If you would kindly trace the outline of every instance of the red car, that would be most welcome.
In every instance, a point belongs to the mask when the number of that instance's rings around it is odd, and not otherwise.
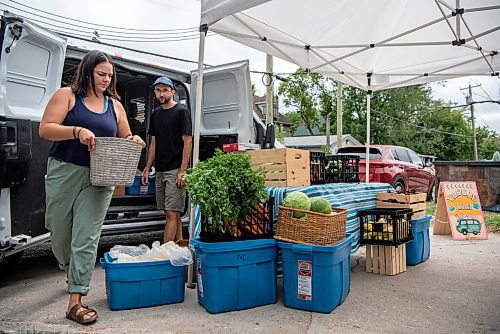
[[[428,199],[433,199],[436,176],[434,168],[430,164],[424,164],[421,158],[412,150],[404,147],[387,145],[372,145],[370,148],[370,182],[379,182],[391,184],[397,191],[422,192],[428,193]],[[337,154],[350,155],[355,155],[360,157],[359,166],[359,178],[361,182],[365,182],[366,176],[366,146],[349,146],[338,149]]]

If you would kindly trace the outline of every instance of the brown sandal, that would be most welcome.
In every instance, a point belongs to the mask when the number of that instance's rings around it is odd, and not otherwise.
[[[82,303],[77,303],[71,308],[69,312],[66,312],[66,318],[74,321],[80,324],[82,324],[87,325],[96,321],[98,317],[97,311],[88,307],[88,306]],[[94,311],[94,315],[87,319],[85,319],[85,315]],[[77,313],[78,309],[83,309],[81,311]]]

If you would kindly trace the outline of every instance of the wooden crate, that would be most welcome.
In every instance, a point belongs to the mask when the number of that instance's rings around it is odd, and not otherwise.
[[[309,151],[289,148],[278,148],[274,149],[265,149],[259,150],[247,151],[244,153],[250,155],[251,159],[251,163],[254,168],[262,167],[266,172],[266,181],[265,185],[269,187],[285,187],[306,186],[310,186],[310,162]]]
[[[381,192],[377,194],[377,208],[411,208],[413,211],[412,219],[416,219],[424,217],[426,214],[426,202],[427,194],[423,193],[409,194],[403,194],[393,193]]]
[[[366,245],[366,271],[386,275],[396,275],[406,271],[406,243],[398,246]]]

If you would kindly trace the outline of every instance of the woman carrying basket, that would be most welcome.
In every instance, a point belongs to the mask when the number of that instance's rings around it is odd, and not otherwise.
[[[145,144],[140,137],[131,133],[124,108],[118,99],[116,88],[116,75],[113,63],[107,55],[98,51],[92,51],[86,54],[79,65],[73,84],[69,87],[60,88],[54,94],[47,105],[39,127],[40,137],[54,142],[49,152],[46,181],[46,227],[51,233],[51,243],[53,252],[61,267],[67,273],[67,291],[69,295],[69,304],[65,317],[82,324],[94,323],[98,316],[96,311],[83,304],[81,297],[87,295],[92,274],[96,259],[98,242],[100,237],[102,225],[112,197],[113,187],[99,187],[91,185],[89,173],[90,155],[89,151],[95,150],[95,137],[117,137],[130,139],[139,143],[144,148]]]

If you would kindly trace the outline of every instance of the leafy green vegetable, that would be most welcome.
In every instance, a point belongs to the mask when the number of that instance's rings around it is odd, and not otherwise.
[[[309,197],[305,194],[299,191],[296,191],[289,193],[284,200],[284,206],[291,208],[293,208],[303,210],[310,210],[311,204]],[[307,214],[299,212],[294,212],[292,217],[299,218],[304,218]]]
[[[332,210],[331,208],[331,204],[325,199],[321,197],[315,197],[311,199],[311,204],[310,211],[326,214],[331,214]]]
[[[226,223],[239,220],[250,216],[252,208],[260,202],[267,200],[268,196],[265,190],[264,170],[253,171],[251,165],[249,156],[245,154],[226,154],[216,148],[215,155],[206,161],[199,162],[185,175],[186,189],[193,203],[200,206],[201,214],[208,218],[211,230],[218,230],[224,233],[226,229]]]

